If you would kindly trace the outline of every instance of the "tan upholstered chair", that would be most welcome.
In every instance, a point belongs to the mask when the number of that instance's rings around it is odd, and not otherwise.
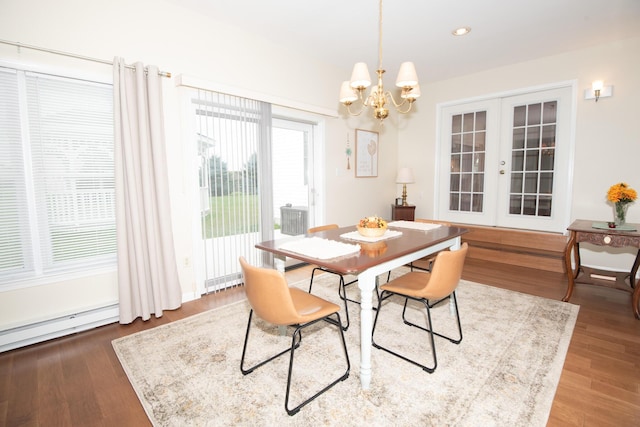
[[[456,297],[456,289],[460,280],[468,247],[465,242],[460,249],[453,251],[442,251],[437,255],[431,272],[414,271],[403,275],[380,287],[381,293],[372,333],[372,343],[374,347],[388,352],[418,366],[430,373],[436,369],[437,361],[434,335],[447,339],[456,345],[462,341],[462,332]],[[420,363],[381,345],[375,341],[375,331],[382,308],[382,302],[395,295],[405,299],[402,315],[403,321],[406,325],[414,326],[429,333],[433,363],[429,365]],[[457,324],[458,338],[449,337],[436,332],[432,323],[431,310],[435,305],[452,298]],[[407,303],[409,299],[419,302],[426,308],[427,327],[419,326],[408,321],[405,316],[407,309]]]
[[[436,257],[437,253],[435,253],[422,258],[412,262],[409,265],[411,271],[417,270],[426,271],[431,271],[432,265]],[[452,224],[451,222],[435,220],[425,219],[415,219],[415,222],[439,224],[450,227]],[[387,282],[389,282],[390,278],[391,271],[388,272]]]
[[[412,271],[415,269],[425,271],[431,271],[432,265],[434,261],[437,254],[433,254],[415,261],[410,264],[411,270]],[[439,224],[450,227],[452,224],[451,222],[434,220],[424,219],[416,219],[415,222],[430,223]]]
[[[339,306],[299,289],[289,287],[284,276],[276,270],[255,267],[249,264],[243,256],[239,260],[243,273],[246,294],[251,307],[242,353],[240,368],[243,375],[247,375],[257,368],[286,353],[290,354],[285,401],[285,409],[289,415],[294,415],[305,405],[339,382],[349,378],[350,364],[339,313]],[[291,409],[289,407],[289,398],[295,349],[301,345],[301,334],[303,329],[322,320],[334,325],[338,330],[346,362],[346,371],[321,390]],[[245,356],[254,311],[257,316],[265,321],[278,326],[294,326],[290,347],[249,368],[244,367]]]
[[[339,284],[338,293],[340,297],[344,302],[345,312],[345,318],[346,322],[341,328],[346,331],[350,324],[348,308],[348,301],[358,303],[360,302],[347,298],[346,287],[357,282],[357,279],[345,283],[344,276],[339,273],[324,267],[316,266],[312,271],[309,287],[309,293],[311,293],[313,284],[314,276],[317,270],[333,274],[339,276]],[[308,229],[308,234],[311,234],[322,231],[339,228],[338,224],[329,224],[325,225],[314,227]]]

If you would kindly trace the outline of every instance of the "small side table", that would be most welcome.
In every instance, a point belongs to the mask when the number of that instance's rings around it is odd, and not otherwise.
[[[626,291],[632,293],[632,309],[636,318],[640,320],[640,281],[636,284],[635,279],[640,263],[640,224],[631,224],[636,230],[629,230],[594,228],[593,225],[598,223],[597,221],[583,220],[576,220],[567,228],[570,232],[570,237],[565,250],[565,264],[567,273],[568,283],[566,294],[561,301],[569,301],[572,294],[575,282],[604,286]],[[630,272],[612,272],[581,266],[579,248],[580,241],[600,246],[619,247],[633,247],[639,249]],[[592,274],[612,277],[616,280],[606,280],[593,278]],[[575,272],[571,267],[571,252],[573,252],[575,264]]]
[[[415,221],[415,205],[409,205],[405,206],[392,204],[391,206],[392,212],[392,220],[400,220]]]

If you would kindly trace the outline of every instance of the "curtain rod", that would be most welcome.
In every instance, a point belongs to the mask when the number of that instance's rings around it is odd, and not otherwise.
[[[104,60],[80,55],[61,51],[54,50],[26,44],[4,40],[0,39],[0,43],[11,45],[18,47],[18,49],[25,48],[59,55],[89,61],[106,64],[109,65],[113,65],[113,61]],[[158,73],[160,76],[170,78],[172,73],[164,71],[159,71]],[[127,68],[134,69],[135,67],[131,65],[126,65]]]

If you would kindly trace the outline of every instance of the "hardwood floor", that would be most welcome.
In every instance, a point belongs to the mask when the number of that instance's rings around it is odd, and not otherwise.
[[[235,288],[184,304],[179,310],[165,312],[164,317],[146,322],[138,321],[126,326],[115,324],[0,354],[0,426],[144,426],[151,425],[110,345],[113,339],[179,319],[244,298],[242,288]],[[640,424],[640,320],[634,319],[630,306],[630,295],[622,291],[578,284],[570,301],[581,306],[579,315],[547,426],[636,426]],[[467,260],[463,277],[469,280],[554,299],[564,297],[566,280],[563,274],[547,272],[483,261]],[[287,272],[288,281],[292,282],[310,277],[309,267]]]

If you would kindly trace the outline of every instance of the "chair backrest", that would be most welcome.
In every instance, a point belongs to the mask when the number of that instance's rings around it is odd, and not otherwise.
[[[445,251],[439,252],[435,259],[429,279],[423,291],[421,297],[429,299],[434,299],[443,298],[449,295],[455,290],[459,283],[464,265],[465,258],[468,250],[468,245],[465,241],[459,250]]]
[[[435,220],[427,219],[423,219],[417,218],[419,219],[415,219],[415,222],[430,223],[436,224],[440,224],[444,226],[451,226],[452,224],[451,222],[445,221]]]
[[[339,228],[340,227],[336,224],[327,224],[325,225],[313,227],[308,229],[308,234],[311,234],[316,232]]]
[[[278,325],[289,325],[298,322],[300,316],[295,308],[287,282],[283,274],[276,270],[256,267],[249,264],[244,257],[240,257],[239,260],[244,277],[245,291],[249,302],[256,315],[268,322]]]

